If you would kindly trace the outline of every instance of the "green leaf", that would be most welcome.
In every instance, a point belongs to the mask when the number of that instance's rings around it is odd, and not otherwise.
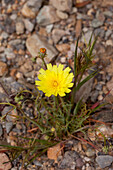
[[[74,61],[74,74],[76,78],[76,76],[77,64],[77,51],[79,38],[78,37],[75,50]]]
[[[98,35],[93,42],[90,49],[89,54],[89,58],[91,56],[96,42],[98,37]]]
[[[73,111],[75,117],[76,114],[77,115],[80,105],[82,100],[79,100],[76,105],[74,109],[74,113]]]
[[[93,73],[88,76],[82,81],[78,84],[75,90],[76,91],[78,91],[83,84],[84,84],[93,77],[97,74],[97,71],[94,71]]]
[[[89,41],[88,46],[91,46],[92,36],[93,38],[94,31],[93,31],[90,37]]]

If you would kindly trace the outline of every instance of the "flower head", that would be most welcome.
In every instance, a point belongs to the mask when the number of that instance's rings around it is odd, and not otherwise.
[[[65,93],[68,93],[72,90],[68,89],[71,88],[73,85],[72,80],[74,76],[73,73],[68,73],[72,70],[68,67],[67,68],[63,70],[64,66],[61,64],[60,63],[58,67],[57,65],[52,66],[51,64],[47,64],[47,70],[40,69],[38,77],[39,80],[36,80],[35,83],[36,84],[38,89],[44,92],[46,96],[51,97],[49,96],[53,95],[57,96],[59,94],[61,96],[65,96]]]

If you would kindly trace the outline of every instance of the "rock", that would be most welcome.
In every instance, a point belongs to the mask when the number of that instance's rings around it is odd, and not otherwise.
[[[85,33],[83,37],[81,39],[82,42],[84,42],[84,39],[86,43],[88,43],[92,34],[92,30],[89,30],[89,31]],[[94,40],[94,34],[92,37],[92,43]]]
[[[20,21],[16,23],[16,31],[17,35],[23,34],[24,32],[24,23],[21,21]]]
[[[4,29],[3,30],[9,34],[13,34],[14,33],[16,28],[15,29],[15,24],[9,17],[5,17],[7,18],[4,20]]]
[[[56,12],[55,8],[54,8],[51,6],[43,6],[43,7],[38,14],[37,18],[35,19],[37,19],[37,23],[42,26],[45,26],[59,21],[61,19],[56,16]]]
[[[95,89],[101,91],[102,90],[102,86],[104,85],[98,83],[95,87]]]
[[[2,116],[5,116],[8,113],[8,115],[6,116],[6,120],[11,122],[14,121],[16,118],[10,115],[14,115],[17,116],[17,111],[15,109],[14,110],[12,110],[13,108],[12,106],[5,106],[5,108],[2,110],[2,112],[1,112]],[[8,112],[9,112],[9,113]]]
[[[6,122],[6,130],[7,134],[10,132],[13,126],[13,123],[11,122]]]
[[[100,168],[104,168],[110,166],[113,161],[113,156],[107,155],[101,155],[97,157],[96,156],[96,161],[100,167]]]
[[[113,46],[113,40],[107,40],[106,43],[107,46]]]
[[[104,38],[105,32],[105,30],[101,28],[97,28],[97,30],[96,28],[94,32],[97,37],[99,34],[99,37]]]
[[[109,6],[113,6],[113,1],[109,0],[105,1],[107,0],[103,0],[102,6],[106,7],[108,5]]]
[[[58,29],[54,29],[52,32],[52,38],[55,44],[59,43],[58,42],[66,33],[64,30]]]
[[[56,10],[56,12],[57,16],[61,19],[67,19],[68,18],[68,14],[58,10]]]
[[[43,2],[43,0],[28,0],[27,3],[28,7],[32,9],[33,13],[34,11],[36,15],[39,10]]]
[[[3,132],[3,130],[1,124],[0,125],[0,138],[2,136]]]
[[[103,14],[108,17],[112,17],[113,15],[113,13],[109,11],[104,11]]]
[[[41,48],[46,48],[47,50],[47,57],[45,57],[46,62],[50,62],[58,53],[54,47],[52,45],[48,44],[47,40],[41,36],[34,34],[28,38],[26,42],[26,45],[28,50],[31,54],[34,58],[35,57],[37,56],[40,49]]]
[[[95,18],[96,19],[93,19],[92,23],[91,21],[91,25],[93,28],[97,28],[103,25],[103,21],[99,20]]]
[[[51,4],[57,9],[60,11],[72,12],[71,11],[72,7],[72,0],[50,0],[50,4]]]
[[[20,82],[13,81],[13,83],[12,81],[10,85],[11,87],[11,92],[13,93],[17,93],[22,90],[25,89],[26,89],[24,85],[19,83]]]
[[[82,158],[78,158],[76,161],[76,167],[81,168],[84,164],[83,159]]]
[[[10,161],[8,157],[5,153],[0,153],[0,169],[3,170],[7,170],[11,169],[12,166]],[[6,162],[7,162],[7,163],[6,164]]]
[[[32,32],[34,27],[34,23],[33,25],[32,22],[31,22],[27,19],[24,20],[25,28],[30,32]]]
[[[5,75],[8,71],[8,69],[7,64],[1,61],[0,62],[0,76],[1,76]]]
[[[70,45],[68,44],[56,44],[56,49],[57,47],[58,51],[63,52],[65,52],[69,50],[70,49]]]
[[[92,78],[84,84],[76,93],[75,98],[75,102],[77,102],[82,99],[84,99],[81,101],[85,102],[86,102],[86,101],[90,95],[91,90],[92,88],[93,82],[93,78]]]
[[[31,18],[35,18],[35,14],[36,16],[35,12],[33,12],[31,8],[28,7],[27,3],[25,3],[21,11],[21,12],[24,17]]]
[[[13,14],[9,17],[11,18],[9,19],[16,20],[17,16],[17,14]]]
[[[106,41],[108,37],[112,34],[112,30],[107,30],[105,34],[106,39]]]
[[[113,76],[112,78],[108,83],[107,81],[107,86],[109,90],[112,90],[110,92],[113,96]]]
[[[5,47],[1,46],[0,49],[0,53],[4,52]]]
[[[49,24],[51,25],[47,25],[46,28],[46,32],[49,33],[50,33],[53,27],[53,24]]]
[[[109,109],[105,110],[106,109],[103,110],[98,112],[93,115],[92,114],[93,119],[98,120],[102,122],[106,122],[105,123],[109,122],[113,122],[113,114],[112,110],[107,110]],[[108,103],[107,99],[106,102]],[[105,97],[105,99],[106,99],[106,98]],[[107,105],[107,107],[108,107],[108,106]]]
[[[12,48],[6,48],[4,52],[4,54],[5,54],[7,59],[10,60],[15,58],[15,54],[13,52]]]
[[[7,33],[3,31],[0,36],[1,36],[2,39],[7,39],[9,37],[8,33]]]
[[[98,97],[99,93],[99,91],[97,89],[95,92],[94,90],[91,94],[91,100],[94,104],[95,103]]]
[[[96,153],[94,149],[88,148],[86,152],[86,155],[89,157],[91,157],[95,155]]]
[[[67,151],[66,153],[65,151],[64,157],[59,166],[59,168],[64,169],[65,169],[69,168],[74,170],[76,166],[76,161],[79,157],[78,153],[75,151]]]
[[[11,47],[17,46],[17,45],[22,43],[22,40],[20,39],[13,39],[15,40],[10,40],[9,43],[9,45],[13,46]]]

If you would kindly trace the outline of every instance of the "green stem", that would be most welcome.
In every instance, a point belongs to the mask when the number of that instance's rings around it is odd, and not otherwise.
[[[46,69],[47,69],[47,66],[45,61],[44,58],[41,58]]]
[[[22,109],[18,108],[18,109],[25,117],[25,118],[37,126],[38,126],[38,128],[42,131],[40,132],[44,133],[44,128],[40,126],[37,122],[31,119],[24,113]]]

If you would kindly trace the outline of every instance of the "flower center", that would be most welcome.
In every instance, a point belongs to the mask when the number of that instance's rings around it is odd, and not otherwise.
[[[58,86],[58,82],[57,81],[53,81],[53,86],[56,87]]]

